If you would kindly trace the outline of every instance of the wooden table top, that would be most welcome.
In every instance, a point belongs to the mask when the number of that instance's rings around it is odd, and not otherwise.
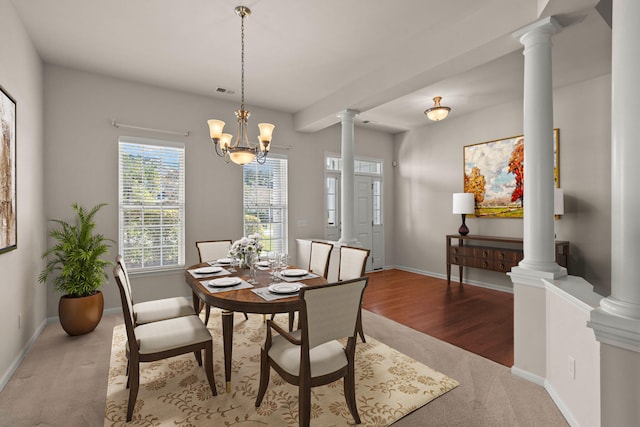
[[[188,267],[185,271],[186,282],[200,299],[212,306],[227,310],[240,312],[266,314],[290,312],[298,310],[299,299],[297,294],[290,297],[268,301],[251,291],[255,288],[265,288],[274,283],[269,270],[257,270],[256,279],[259,283],[253,284],[254,288],[234,290],[212,293],[200,282],[211,280],[219,277],[211,277],[195,278],[187,271],[196,268],[210,266],[206,262]],[[249,269],[237,269],[237,271],[223,277],[239,277],[246,281],[249,281]],[[315,286],[328,283],[322,276],[314,279],[299,280],[307,286]]]

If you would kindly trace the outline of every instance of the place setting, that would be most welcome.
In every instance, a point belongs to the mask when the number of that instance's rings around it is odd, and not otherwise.
[[[266,287],[254,289],[251,291],[266,300],[271,301],[284,298],[287,298],[298,294],[301,288],[306,286],[305,284],[297,282],[281,282],[277,283],[273,283]]]
[[[300,280],[305,280],[320,277],[316,274],[303,269],[284,269],[280,271],[272,273],[274,276],[287,282],[294,282]]]
[[[238,277],[224,277],[216,279],[200,282],[205,286],[209,292],[213,293],[224,292],[226,291],[253,288],[253,285],[245,281]]]
[[[210,265],[210,266],[201,267],[189,270],[188,270],[191,275],[196,278],[210,277],[221,276],[225,276],[231,274],[231,272],[224,268],[220,266],[214,266]]]

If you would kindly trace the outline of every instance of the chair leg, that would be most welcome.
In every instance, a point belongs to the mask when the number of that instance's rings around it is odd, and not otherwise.
[[[127,360],[126,373],[127,379],[126,388],[129,388],[130,384],[130,377],[129,373],[130,367],[130,362],[128,357]]]
[[[260,375],[259,388],[256,399],[255,406],[258,407],[260,406],[268,386],[270,375],[270,367],[268,361],[268,357],[264,349],[261,349],[260,370]]]
[[[299,427],[309,427],[310,423],[311,397],[311,389],[310,384],[303,381],[299,386]]]
[[[289,312],[288,327],[289,325],[289,332],[293,331],[293,329],[295,318],[295,312]]]
[[[207,376],[208,381],[212,391],[212,396],[217,396],[217,391],[215,383],[215,380],[213,372],[213,350],[212,341],[210,341],[205,344],[205,372]]]
[[[140,368],[138,360],[134,360],[131,364],[131,371],[129,379],[131,381],[129,397],[127,409],[127,422],[131,421],[135,404],[137,397],[139,385],[139,380]]]
[[[195,351],[194,354],[195,357],[199,366],[202,366],[202,358],[201,351],[199,350],[197,351]]]
[[[364,335],[361,317],[361,312],[357,320],[357,332],[361,339],[363,343],[366,343],[365,337]]]
[[[245,320],[248,320],[248,316],[246,312],[242,313],[244,314]]]
[[[210,304],[205,304],[205,318],[204,323],[206,327],[208,324],[209,319],[210,315],[211,308]]]
[[[348,370],[347,374],[343,380],[344,386],[344,393],[348,408],[350,412],[356,423],[356,424],[360,424],[361,422],[358,412],[356,403],[355,388],[355,369],[353,364],[350,364]]]

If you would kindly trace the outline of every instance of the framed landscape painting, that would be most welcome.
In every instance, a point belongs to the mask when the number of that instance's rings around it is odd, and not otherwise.
[[[0,253],[17,248],[16,206],[16,102],[0,85]]]
[[[475,216],[494,218],[504,217],[519,218],[523,216],[524,208],[523,204],[524,190],[524,137],[522,135],[513,137],[464,146],[464,192],[473,193],[475,198]],[[554,151],[554,178],[555,186],[559,188],[559,129],[554,129],[553,135]]]

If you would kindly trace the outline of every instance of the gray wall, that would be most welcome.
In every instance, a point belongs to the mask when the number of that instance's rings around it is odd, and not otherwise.
[[[76,201],[89,207],[103,201],[109,204],[97,215],[98,231],[117,240],[118,215],[117,138],[124,135],[185,142],[186,147],[186,261],[189,266],[197,262],[196,240],[219,238],[239,239],[242,233],[242,169],[217,157],[209,140],[206,120],[215,117],[225,121],[231,132],[235,134],[235,112],[238,104],[46,64],[45,69],[45,116],[46,142],[45,210],[47,218],[69,218],[71,204]],[[274,144],[293,147],[288,151],[275,148],[273,152],[286,154],[289,159],[289,246],[291,254],[295,257],[295,239],[302,237],[323,237],[326,218],[324,214],[324,157],[327,152],[340,153],[341,130],[339,125],[311,134],[294,132],[291,115],[249,106],[251,113],[250,128],[257,135],[257,121],[275,122]],[[386,235],[388,243],[393,240],[393,221],[392,202],[393,174],[391,164],[393,153],[393,138],[388,134],[357,128],[355,134],[357,155],[383,159],[385,167]],[[138,301],[181,294],[189,295],[182,271],[157,275],[136,276],[133,280],[134,296]],[[190,131],[190,136],[184,137],[114,127],[110,125],[112,119],[129,124],[158,129]],[[103,288],[106,308],[120,307],[120,303],[113,279]],[[56,317],[58,296],[50,289],[47,315]],[[114,246],[111,257],[118,252]]]
[[[35,338],[44,325],[46,298],[45,287],[37,282],[37,275],[42,266],[40,255],[45,249],[45,230],[43,224],[43,181],[42,66],[38,55],[20,23],[12,4],[7,0],[0,0],[0,80],[0,84],[17,102],[17,138],[16,142],[17,172],[17,249],[0,254],[0,286],[2,294],[0,301],[0,336],[2,340],[0,347],[0,389],[8,379],[8,376],[19,362],[23,351],[31,340]]]
[[[448,120],[395,136],[395,155],[398,162],[395,175],[396,238],[394,242],[397,263],[413,270],[441,276],[446,274],[445,234],[456,234],[461,221],[460,216],[451,214],[451,193],[463,191],[463,146],[522,134],[522,100],[460,117],[456,117],[454,108]],[[557,239],[571,241],[570,274],[585,277],[602,296],[610,293],[610,235],[611,135],[610,104],[611,83],[610,74],[582,83],[554,90],[554,127],[560,128],[560,184],[565,193],[565,215],[555,222]],[[522,219],[493,219],[467,218],[467,224],[473,234],[522,237]],[[465,269],[465,277],[480,283],[511,288],[511,282],[507,275],[474,269]]]

